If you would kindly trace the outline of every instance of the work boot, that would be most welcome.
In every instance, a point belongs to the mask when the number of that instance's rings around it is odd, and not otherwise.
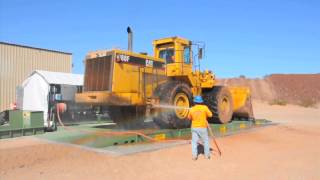
[[[205,158],[209,160],[211,159],[211,156],[209,156],[207,157]]]
[[[198,158],[199,157],[193,157],[192,160],[196,161]]]

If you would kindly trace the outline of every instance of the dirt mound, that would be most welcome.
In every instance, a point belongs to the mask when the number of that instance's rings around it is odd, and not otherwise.
[[[284,104],[288,103],[301,105],[306,107],[313,106],[320,102],[320,74],[274,74],[263,77],[263,79],[255,78],[257,79],[249,79],[244,77],[224,79],[219,79],[219,84],[223,85],[236,86],[245,86],[250,87],[254,99],[265,101],[276,104],[280,103]]]
[[[274,92],[270,82],[267,81],[269,80],[263,79],[248,79],[241,77],[243,78],[234,78],[224,79],[220,79],[219,82],[220,85],[235,86],[245,86],[250,88],[252,93],[252,97],[255,99],[261,100],[263,101],[267,101],[276,97],[275,92]]]

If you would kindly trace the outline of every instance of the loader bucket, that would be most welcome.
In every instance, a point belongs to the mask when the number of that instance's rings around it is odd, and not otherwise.
[[[233,101],[233,118],[238,119],[250,119],[248,120],[254,119],[252,104],[251,99],[251,93],[249,88],[245,87],[229,87],[230,91],[232,95]]]

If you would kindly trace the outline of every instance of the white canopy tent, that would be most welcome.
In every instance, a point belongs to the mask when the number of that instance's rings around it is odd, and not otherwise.
[[[27,79],[23,81],[22,86],[17,88],[17,109],[32,111],[43,111],[44,115],[44,123],[45,127],[48,127],[47,121],[48,113],[48,105],[49,101],[48,97],[50,90],[50,85],[54,84],[57,85],[61,85],[61,92],[63,99],[68,100],[74,100],[74,95],[77,90],[77,86],[83,86],[83,75],[77,74],[66,73],[45,71],[40,70],[36,70],[29,75]]]

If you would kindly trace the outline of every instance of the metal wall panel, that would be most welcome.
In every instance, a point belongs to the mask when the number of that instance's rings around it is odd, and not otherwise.
[[[20,85],[27,77],[32,71],[37,70],[43,70],[59,72],[64,72],[71,73],[72,69],[72,54],[68,53],[61,52],[43,49],[24,46],[5,43],[0,42],[0,112],[6,109],[10,108],[10,103],[15,102],[16,97],[16,86]]]

